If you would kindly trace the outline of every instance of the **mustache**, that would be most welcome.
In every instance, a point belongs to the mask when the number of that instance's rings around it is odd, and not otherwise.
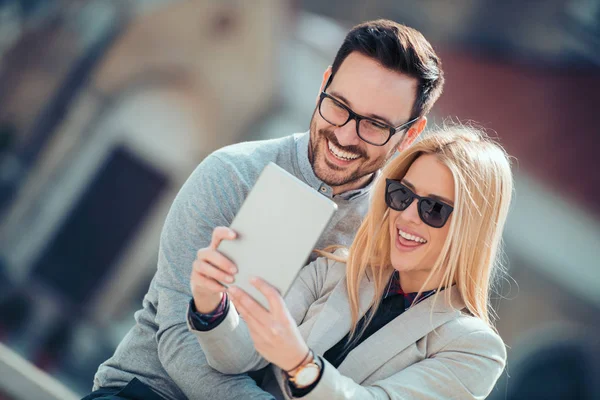
[[[364,158],[368,157],[362,149],[358,146],[354,145],[348,146],[342,146],[337,139],[333,132],[325,129],[319,130],[319,134],[328,140],[336,146],[346,151],[351,153],[356,154]]]

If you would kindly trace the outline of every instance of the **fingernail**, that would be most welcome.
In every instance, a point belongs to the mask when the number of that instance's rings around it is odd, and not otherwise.
[[[229,276],[226,277],[226,282],[231,283],[234,281],[233,277]]]
[[[234,274],[236,274],[238,272],[237,268],[234,267],[230,269],[230,272]]]

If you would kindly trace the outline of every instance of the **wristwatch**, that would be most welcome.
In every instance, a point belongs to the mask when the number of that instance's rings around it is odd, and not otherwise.
[[[319,378],[321,371],[322,367],[319,358],[314,356],[314,354],[311,349],[310,355],[306,363],[291,371],[287,372],[287,376],[288,380],[292,383],[294,387],[301,389],[305,388],[313,384]]]

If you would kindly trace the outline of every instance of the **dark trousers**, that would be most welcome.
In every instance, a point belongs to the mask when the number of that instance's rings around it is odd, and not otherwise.
[[[136,378],[132,379],[124,388],[102,388],[90,394],[81,400],[159,400],[165,400],[161,397],[148,386],[140,381]]]

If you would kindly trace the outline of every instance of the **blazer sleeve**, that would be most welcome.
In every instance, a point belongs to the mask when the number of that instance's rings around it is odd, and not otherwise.
[[[217,327],[208,331],[198,331],[188,324],[189,330],[194,333],[204,352],[209,365],[218,371],[225,374],[238,374],[262,369],[269,364],[255,349],[246,324],[236,311],[234,302],[231,302],[227,316]],[[299,326],[312,303],[317,300],[327,272],[328,262],[325,258],[319,258],[303,268],[285,296],[285,300],[291,315]]]
[[[489,395],[505,366],[506,350],[501,338],[490,330],[473,332],[454,340],[437,353],[422,361],[412,365],[385,379],[375,382],[369,386],[362,386],[339,373],[337,369],[325,360],[323,374],[318,384],[303,400],[330,399],[334,400],[359,399],[369,400],[432,399],[440,400],[457,399],[465,400],[472,399],[484,399]]]

